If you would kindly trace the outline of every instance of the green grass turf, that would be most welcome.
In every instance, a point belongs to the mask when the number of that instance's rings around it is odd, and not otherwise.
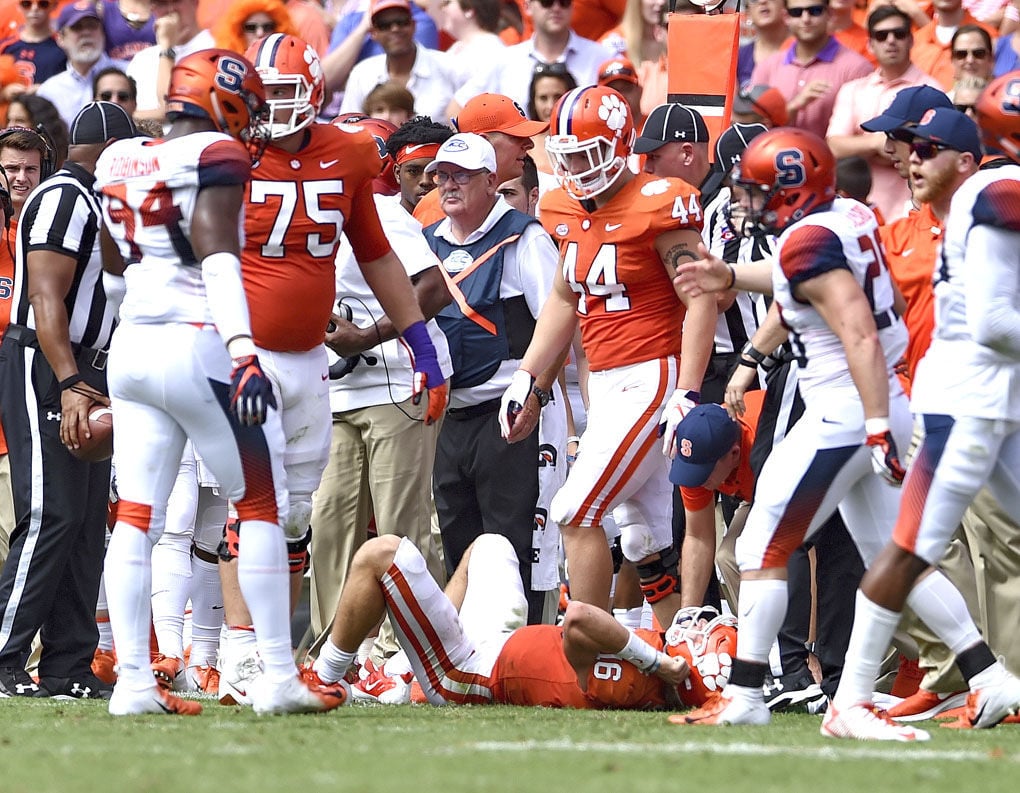
[[[315,791],[373,793],[488,793],[492,791],[575,793],[595,791],[677,793],[864,791],[871,793],[987,792],[1015,790],[1020,766],[1020,728],[1009,724],[990,731],[941,729],[931,721],[932,741],[914,745],[834,741],[818,735],[819,716],[778,715],[770,727],[676,727],[660,713],[565,711],[507,707],[349,706],[327,715],[258,717],[249,709],[225,708],[211,701],[199,718],[152,716],[113,719],[106,713],[104,703],[0,699],[0,793],[121,793],[202,793]]]

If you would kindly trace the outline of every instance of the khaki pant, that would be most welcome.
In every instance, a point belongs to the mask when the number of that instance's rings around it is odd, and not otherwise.
[[[365,541],[374,518],[376,533],[407,537],[419,548],[437,582],[446,580],[440,544],[433,538],[432,474],[439,424],[426,426],[423,421],[426,404],[413,405],[409,399],[398,406],[388,404],[333,414],[331,456],[313,499],[311,555],[311,627],[317,636],[330,627],[353,554]],[[385,621],[372,656],[377,664],[400,649],[391,628]]]
[[[9,552],[9,542],[10,534],[15,524],[11,476],[9,456],[6,452],[0,455],[0,568],[2,568]]]

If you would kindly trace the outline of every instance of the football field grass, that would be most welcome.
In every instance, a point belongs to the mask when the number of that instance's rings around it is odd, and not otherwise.
[[[819,736],[820,716],[778,715],[770,727],[676,727],[661,713],[565,711],[508,707],[350,706],[325,715],[258,717],[252,711],[207,704],[203,715],[192,718],[151,716],[115,719],[107,715],[104,703],[0,699],[0,793],[192,793],[346,791],[361,793],[439,793],[641,791],[668,793],[740,791],[867,791],[871,793],[988,792],[1015,790],[1020,769],[1020,726],[1006,725],[990,731],[948,730],[928,721],[933,740],[917,745],[842,742]]]

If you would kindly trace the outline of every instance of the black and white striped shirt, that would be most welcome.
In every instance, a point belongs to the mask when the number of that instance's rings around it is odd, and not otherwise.
[[[104,349],[108,344],[115,325],[112,309],[107,303],[102,281],[102,260],[99,241],[101,210],[92,189],[95,177],[76,163],[67,162],[62,168],[35,188],[28,197],[22,211],[17,230],[15,276],[11,321],[35,329],[34,313],[28,299],[27,256],[30,251],[50,250],[75,259],[74,277],[65,301],[69,322],[70,342],[87,348]]]
[[[703,232],[703,239],[710,252],[728,263],[736,265],[759,261],[771,256],[770,239],[756,236],[750,238],[736,236],[726,221],[725,213],[729,205],[730,189],[723,187],[705,209],[706,220]],[[762,294],[740,291],[730,308],[719,317],[716,329],[713,354],[723,354],[739,351],[753,335],[767,313],[768,303]]]

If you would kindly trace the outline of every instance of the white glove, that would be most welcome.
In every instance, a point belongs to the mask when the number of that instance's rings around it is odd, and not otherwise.
[[[662,453],[671,460],[676,456],[676,428],[686,414],[700,403],[700,392],[683,389],[676,389],[670,397],[665,406],[662,413],[662,421],[659,426],[659,433],[663,438]]]
[[[526,370],[518,369],[512,377],[510,384],[502,396],[498,417],[502,438],[507,439],[516,420],[531,393],[534,386],[535,378]]]

